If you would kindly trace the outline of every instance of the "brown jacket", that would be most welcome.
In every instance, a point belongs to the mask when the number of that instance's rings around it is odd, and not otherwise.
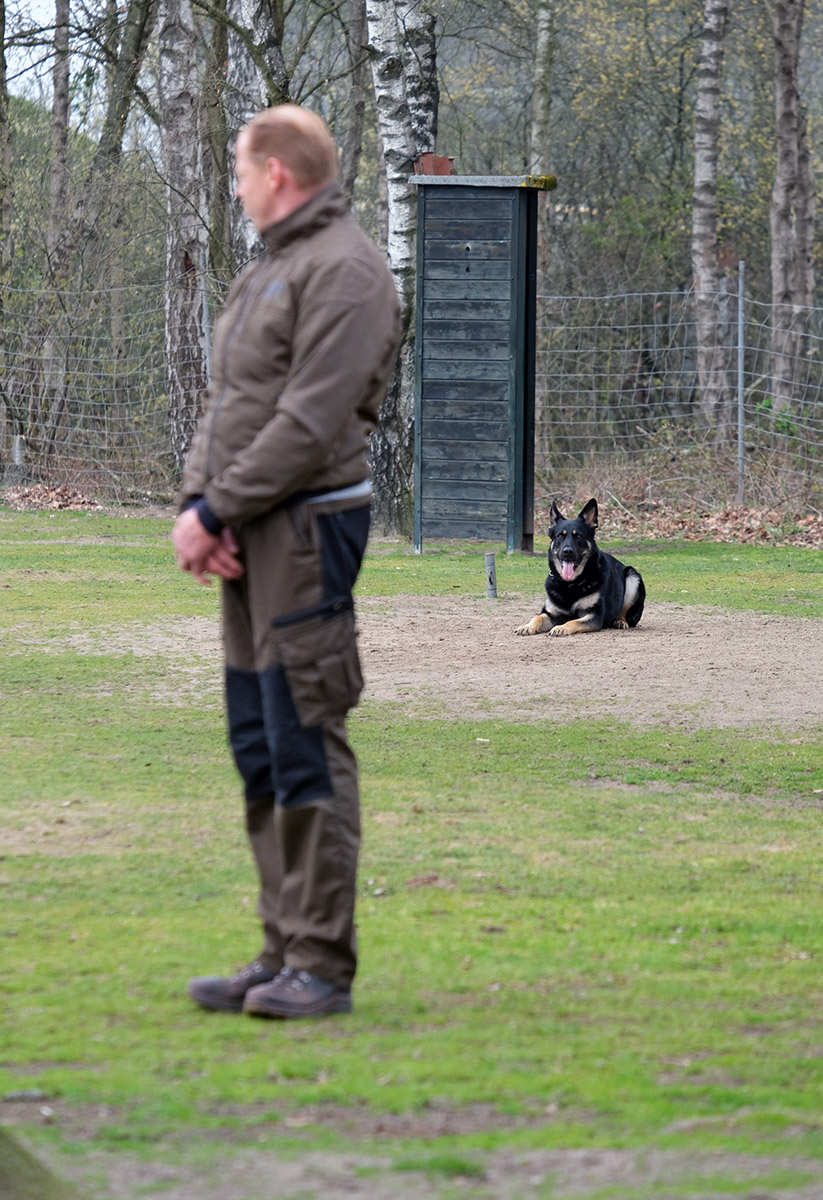
[[[200,496],[220,524],[240,525],[276,507],[297,491],[333,491],[367,479],[367,437],[374,427],[393,363],[398,337],[398,301],[383,256],[347,212],[344,194],[334,183],[264,233],[266,252],[236,279],[215,327],[211,384],[186,464],[180,496],[181,509]]]

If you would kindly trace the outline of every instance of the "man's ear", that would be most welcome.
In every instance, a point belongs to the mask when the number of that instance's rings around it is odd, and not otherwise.
[[[277,190],[283,185],[285,167],[279,159],[271,155],[266,161],[266,165],[268,172],[269,180],[275,190]]]

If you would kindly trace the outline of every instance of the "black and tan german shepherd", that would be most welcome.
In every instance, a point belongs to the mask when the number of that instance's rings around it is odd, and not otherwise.
[[[575,519],[565,519],[553,501],[550,513],[550,545],[548,553],[549,574],[545,582],[547,598],[542,611],[514,632],[521,636],[547,632],[554,637],[597,631],[605,627],[625,629],[636,627],[642,615],[645,597],[644,583],[638,571],[598,548],[594,539],[598,523],[598,507],[595,499],[590,499]]]

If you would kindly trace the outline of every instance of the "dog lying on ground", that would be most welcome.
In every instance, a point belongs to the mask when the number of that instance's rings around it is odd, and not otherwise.
[[[644,609],[645,587],[639,572],[598,548],[594,537],[598,524],[597,500],[591,498],[575,519],[565,519],[553,501],[550,513],[550,545],[548,553],[549,573],[545,583],[547,598],[542,611],[515,631],[518,635],[530,635],[547,632],[552,636],[564,636],[601,630],[604,626],[624,629],[636,627]]]

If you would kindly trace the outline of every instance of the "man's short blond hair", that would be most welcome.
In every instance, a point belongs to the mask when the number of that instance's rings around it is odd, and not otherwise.
[[[245,126],[246,146],[251,156],[262,164],[273,156],[292,172],[297,186],[301,188],[319,187],[335,180],[338,174],[338,154],[336,145],[326,124],[316,113],[296,105],[285,104],[262,110]]]

